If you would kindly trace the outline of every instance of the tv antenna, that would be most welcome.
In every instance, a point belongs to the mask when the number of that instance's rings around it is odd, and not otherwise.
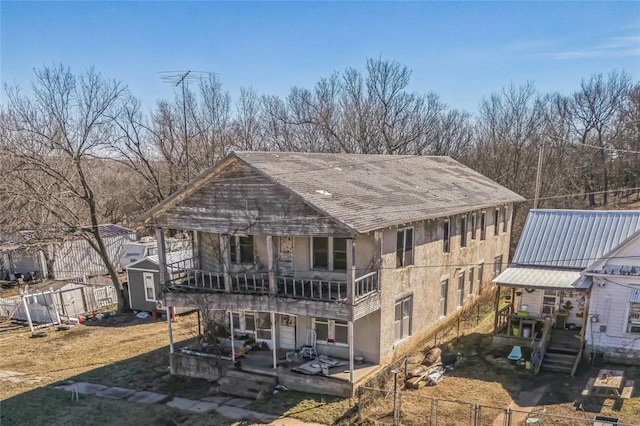
[[[182,94],[183,120],[183,133],[184,141],[185,163],[187,183],[190,179],[189,154],[188,147],[187,118],[186,113],[186,98],[185,85],[186,85],[192,82],[198,82],[202,80],[203,75],[210,75],[210,72],[187,70],[181,71],[165,71],[159,72],[161,80],[175,87],[181,86]]]

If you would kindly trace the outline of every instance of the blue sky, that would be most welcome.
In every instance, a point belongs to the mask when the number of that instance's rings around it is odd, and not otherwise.
[[[533,81],[540,93],[557,91],[566,95],[578,88],[581,80],[597,73],[624,70],[637,80],[640,76],[640,2],[324,2],[52,2],[17,2],[4,0],[0,4],[0,76],[3,83],[17,83],[28,89],[35,68],[61,62],[79,73],[93,66],[105,76],[122,80],[149,110],[157,99],[172,97],[172,88],[160,79],[159,71],[192,70],[216,72],[227,90],[235,98],[241,86],[253,87],[261,94],[286,95],[292,86],[310,87],[321,78],[350,66],[363,69],[367,58],[381,58],[398,61],[412,69],[411,91],[438,93],[442,101],[453,107],[475,112],[482,98],[509,85]]]

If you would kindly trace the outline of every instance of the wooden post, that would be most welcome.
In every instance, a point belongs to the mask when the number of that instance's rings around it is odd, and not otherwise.
[[[222,266],[225,288],[225,292],[231,292],[231,278],[229,273],[230,269],[230,236],[220,234],[219,238],[220,240],[221,256]]]
[[[355,264],[355,244],[353,239],[349,238],[346,241],[346,252],[347,260],[346,258],[347,266],[347,300],[351,305],[355,304],[356,293],[355,288],[355,277],[356,273]]]
[[[497,285],[497,289],[495,298],[495,302],[494,307],[495,305],[494,314],[494,334],[497,334],[498,314],[499,307],[499,303],[501,291],[501,287]]]
[[[193,268],[196,269],[202,269],[200,260],[199,231],[192,231],[192,246],[193,264]]]
[[[169,336],[170,354],[174,354],[174,346],[172,332],[172,322],[171,324],[172,318],[172,314],[171,309],[168,305],[166,308],[166,312],[168,328]]]
[[[229,311],[230,334],[231,346],[231,354],[232,362],[235,362],[235,357],[234,336],[234,329],[233,316],[233,312]]]
[[[273,368],[276,369],[277,367],[277,359],[276,338],[275,316],[275,312],[271,311],[273,312],[270,312],[271,324],[271,334],[272,348],[273,364]]]
[[[159,272],[160,282],[161,288],[164,288],[165,284],[166,286],[168,277],[166,259],[166,250],[164,234],[159,226],[156,230],[156,236],[158,255]]]
[[[273,295],[277,294],[277,287],[275,266],[274,243],[273,236],[268,235],[266,236],[267,254],[268,271],[269,287],[269,293]]]
[[[353,325],[353,321],[349,320],[348,323],[348,335],[349,357],[349,379],[350,383],[354,383],[354,344]]]

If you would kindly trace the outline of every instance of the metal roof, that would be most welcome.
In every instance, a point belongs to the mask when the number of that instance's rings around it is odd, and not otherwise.
[[[525,265],[583,269],[604,256],[640,230],[640,211],[595,211],[573,210],[539,210],[530,210],[512,262],[513,265]]]
[[[131,235],[131,234],[135,235],[135,231],[125,227],[119,225],[113,224],[102,224],[98,226],[99,232],[101,237],[105,238],[119,236]],[[83,227],[82,229],[86,231],[90,231],[90,227]]]
[[[514,266],[516,267],[509,267],[492,281],[501,286],[523,288],[549,289],[556,288],[585,289],[589,287],[590,283],[583,283],[587,279],[581,276],[580,271],[552,268],[528,267]]]

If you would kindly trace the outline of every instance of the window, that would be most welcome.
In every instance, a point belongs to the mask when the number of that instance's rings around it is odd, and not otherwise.
[[[481,212],[480,221],[480,240],[485,240],[486,238],[486,212],[482,211],[484,212]]]
[[[475,272],[473,267],[472,266],[469,270],[469,281],[468,279],[469,285],[469,295],[474,294],[474,272]]]
[[[451,227],[450,220],[446,219],[444,222],[443,227],[443,252],[445,253],[449,253],[450,251],[450,235]]]
[[[462,247],[466,247],[467,245],[467,217],[466,215],[461,217],[460,222],[460,246]]]
[[[413,265],[414,261],[413,250],[413,228],[406,228],[397,231],[397,250],[396,252],[397,256],[396,267],[398,268]]]
[[[394,341],[398,341],[411,335],[412,300],[412,295],[395,303],[394,337]]]
[[[311,251],[312,255],[311,264],[311,269],[318,269],[339,270],[346,271],[347,267],[347,246],[345,238],[319,237],[313,237],[311,240]]]
[[[508,207],[505,206],[503,209],[503,232],[506,233],[508,229]]]
[[[483,282],[484,264],[485,263],[479,263],[478,266],[478,280],[479,288],[482,288]]]
[[[636,303],[632,302],[631,304],[630,302],[627,330],[628,333],[640,334],[640,303]],[[635,291],[638,292],[638,290]]]
[[[267,312],[256,313],[256,339],[271,340],[272,335],[271,324],[271,314]]]
[[[503,256],[501,255],[500,255],[496,257],[494,261],[494,278],[495,278],[501,273],[502,267]]]
[[[312,318],[312,328],[317,332],[317,341],[323,343],[333,343],[341,345],[348,345],[348,322],[341,320],[334,320],[323,318]]]
[[[253,236],[230,236],[230,261],[233,263],[254,263],[254,247]]]
[[[143,275],[145,297],[145,301],[156,302],[155,286],[154,273],[144,272]]]
[[[477,217],[476,213],[472,213],[471,218],[471,239],[474,240],[476,239],[477,218]]]
[[[544,290],[543,294],[542,309],[542,315],[553,315],[555,311],[558,297],[558,292],[554,290]]]
[[[250,334],[256,336],[256,316],[263,315],[270,315],[267,313],[258,314],[253,312],[240,311],[242,312],[232,312],[233,329],[237,332]],[[266,339],[270,339],[270,336]]]
[[[496,208],[494,214],[494,236],[498,236],[499,235],[500,225],[500,209],[498,208]]]
[[[446,279],[441,282],[441,289],[440,310],[440,316],[443,317],[447,315],[447,309],[448,287],[448,279]]]
[[[458,303],[458,307],[462,307],[464,303],[464,299],[465,293],[464,295],[465,279],[465,272],[461,271],[458,276],[458,289],[457,293]]]

